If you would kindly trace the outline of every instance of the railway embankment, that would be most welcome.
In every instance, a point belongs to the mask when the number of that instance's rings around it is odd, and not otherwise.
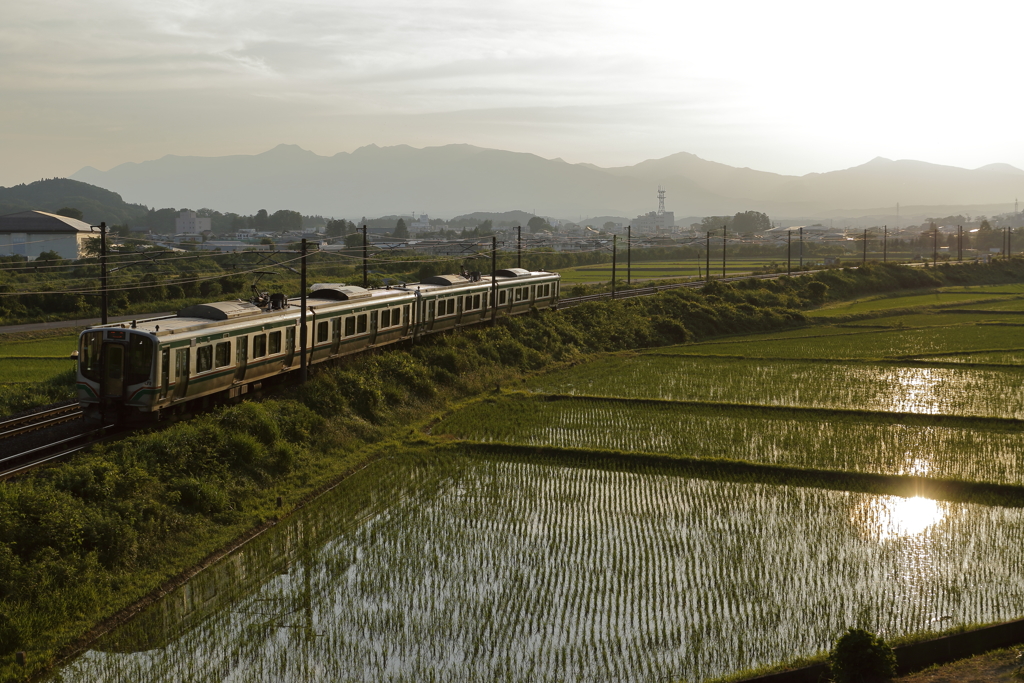
[[[135,434],[0,485],[0,681],[38,677],[67,655],[83,647],[112,619],[246,536],[285,515],[321,490],[389,451],[394,444],[423,438],[415,429],[457,401],[520,382],[530,373],[587,360],[595,354],[676,344],[723,335],[783,329],[807,324],[801,310],[821,301],[820,281],[835,298],[953,283],[1024,281],[1023,262],[986,271],[989,266],[967,266],[929,271],[888,266],[825,273],[806,278],[710,285],[702,291],[675,290],[654,296],[585,304],[568,310],[501,320],[498,325],[445,334],[417,345],[358,356],[316,371],[306,385],[287,390],[267,400],[227,407],[160,431]]]

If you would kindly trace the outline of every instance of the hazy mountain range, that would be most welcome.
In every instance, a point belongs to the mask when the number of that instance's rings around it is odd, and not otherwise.
[[[154,161],[122,164],[105,172],[86,166],[71,177],[119,193],[128,201],[159,207],[211,208],[250,215],[259,209],[292,209],[308,214],[353,218],[415,211],[445,218],[474,211],[503,211],[519,209],[547,216],[572,219],[596,215],[631,216],[657,209],[657,186],[667,189],[666,207],[680,217],[730,214],[757,209],[775,218],[877,216],[893,215],[898,202],[904,215],[944,215],[961,212],[993,214],[1012,210],[1016,197],[1024,197],[1024,171],[1005,164],[994,164],[971,170],[916,161],[877,158],[857,167],[825,173],[791,176],[734,167],[682,153],[625,167],[603,168],[588,163],[572,164],[528,154],[460,145],[422,148],[365,146],[350,153],[322,156],[293,145],[280,145],[262,154],[215,157],[166,156]]]

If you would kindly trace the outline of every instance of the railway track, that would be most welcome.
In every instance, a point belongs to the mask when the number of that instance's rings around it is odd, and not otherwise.
[[[81,419],[83,414],[78,403],[59,406],[6,420],[0,422],[0,440],[22,435],[34,431]]]
[[[687,282],[618,291],[614,293],[608,292],[584,296],[559,299],[558,308],[566,308],[588,302],[609,299],[623,299],[656,294],[663,291],[684,288],[700,288],[707,284],[707,280],[701,280]],[[755,279],[777,279],[785,274],[745,274],[721,278],[713,278],[717,282],[731,282]],[[814,273],[820,271],[793,271],[790,276],[796,276]]]

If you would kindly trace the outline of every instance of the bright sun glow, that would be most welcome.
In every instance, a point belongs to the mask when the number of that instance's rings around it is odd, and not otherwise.
[[[931,527],[942,521],[945,516],[945,510],[937,501],[920,497],[905,498],[894,496],[874,498],[859,506],[854,515],[854,521],[868,536],[881,540],[918,536]]]

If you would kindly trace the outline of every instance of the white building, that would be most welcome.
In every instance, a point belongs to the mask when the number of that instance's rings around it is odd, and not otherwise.
[[[100,236],[99,228],[93,230],[90,224],[79,220],[40,211],[25,211],[0,217],[0,255],[17,255],[24,256],[31,260],[38,258],[41,253],[53,251],[59,254],[61,258],[76,259],[81,256],[84,239]]]
[[[211,230],[211,219],[208,217],[201,217],[197,216],[196,212],[188,210],[182,210],[175,220],[175,232],[179,235],[184,235],[199,236],[205,231]]]
[[[660,186],[658,190],[659,207],[657,212],[650,212],[646,214],[638,216],[631,224],[634,233],[641,234],[663,234],[672,232],[675,227],[675,223],[674,212],[665,210],[664,206],[665,202],[665,190]]]

